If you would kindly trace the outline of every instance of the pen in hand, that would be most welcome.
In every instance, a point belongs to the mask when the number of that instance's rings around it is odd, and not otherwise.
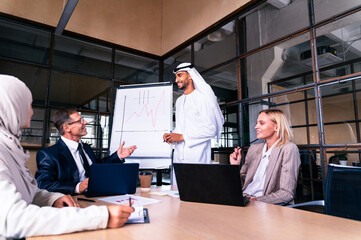
[[[129,197],[129,206],[133,208],[132,206],[131,197]]]
[[[165,141],[164,139],[163,144]],[[172,131],[169,132],[172,133]]]

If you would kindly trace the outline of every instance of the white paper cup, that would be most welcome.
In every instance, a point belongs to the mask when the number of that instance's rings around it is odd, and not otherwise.
[[[339,160],[340,165],[347,166],[348,161],[346,160]]]

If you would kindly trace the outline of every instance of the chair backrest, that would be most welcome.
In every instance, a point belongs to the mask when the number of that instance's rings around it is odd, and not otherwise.
[[[361,167],[344,166],[333,164],[329,164],[328,168],[325,192],[325,214],[341,217],[357,220],[361,220]]]

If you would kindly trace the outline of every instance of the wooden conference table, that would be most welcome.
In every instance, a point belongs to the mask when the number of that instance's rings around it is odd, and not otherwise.
[[[146,224],[129,224],[117,229],[110,229],[82,232],[53,236],[33,237],[27,239],[36,240],[63,240],[76,239],[93,240],[124,239],[128,240],[135,239],[143,239],[148,240],[155,239],[159,240],[166,239],[245,239],[290,239],[295,240],[300,239],[304,240],[313,239],[321,240],[322,239],[345,239],[349,240],[356,239],[361,239],[361,221],[356,221],[295,209],[258,202],[251,202],[245,207],[239,207],[197,203],[187,202],[183,202],[178,199],[167,196],[162,196],[152,195],[148,193],[141,193],[137,188],[137,195],[161,200],[161,202],[147,205],[144,206],[149,209],[150,223]],[[170,186],[155,187],[150,191],[170,190]],[[90,203],[81,201],[83,207]],[[97,204],[102,204],[97,199]]]

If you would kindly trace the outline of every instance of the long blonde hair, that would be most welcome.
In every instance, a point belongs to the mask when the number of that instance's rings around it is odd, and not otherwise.
[[[293,133],[290,127],[290,125],[288,120],[286,116],[281,109],[266,109],[261,111],[260,110],[259,114],[264,113],[270,118],[270,120],[278,125],[278,128],[277,135],[280,139],[279,143],[276,145],[278,146],[282,145],[290,141],[292,141],[293,137]]]

